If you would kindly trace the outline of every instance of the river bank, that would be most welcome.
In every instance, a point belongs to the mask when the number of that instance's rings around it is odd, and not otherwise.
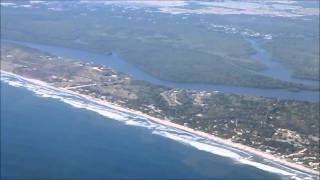
[[[268,97],[273,98],[289,100],[294,100],[314,102],[319,102],[319,91],[309,91],[303,90],[297,91],[291,91],[284,89],[268,89],[254,88],[226,85],[203,84],[199,83],[189,83],[173,82],[160,79],[153,76],[147,73],[142,71],[136,67],[128,63],[122,59],[115,53],[111,56],[84,51],[75,49],[58,47],[54,46],[39,44],[35,43],[14,41],[4,40],[10,42],[17,43],[17,44],[32,48],[58,56],[79,60],[86,62],[93,62],[96,64],[104,65],[111,68],[129,75],[133,77],[138,80],[142,80],[153,84],[162,85],[168,87],[183,89],[188,89],[200,91],[218,91],[226,93],[231,93],[243,95]]]

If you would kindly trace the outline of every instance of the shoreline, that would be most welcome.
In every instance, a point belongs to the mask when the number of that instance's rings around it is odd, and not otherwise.
[[[94,102],[98,104],[112,108],[121,112],[129,113],[146,118],[147,119],[156,123],[188,132],[214,141],[224,145],[230,146],[230,147],[245,151],[265,159],[270,160],[281,165],[283,165],[293,169],[294,170],[301,171],[301,173],[310,173],[308,174],[319,176],[319,172],[299,164],[294,163],[287,160],[251,147],[238,143],[233,142],[229,139],[224,139],[211,134],[196,130],[176,123],[174,123],[169,120],[165,120],[154,117],[136,110],[131,109],[112,102],[93,97],[70,90],[66,88],[58,87],[53,86],[48,83],[47,82],[31,78],[24,77],[13,73],[1,70],[1,74],[3,72],[21,78],[34,84],[54,89],[74,95],[79,96]],[[244,158],[239,160],[243,162],[250,161]]]

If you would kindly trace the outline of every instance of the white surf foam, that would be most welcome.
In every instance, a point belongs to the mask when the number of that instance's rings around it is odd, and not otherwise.
[[[185,136],[184,138],[178,135],[173,134],[166,132],[164,132],[160,135],[162,135],[169,138],[183,143],[194,147],[200,150],[212,153],[217,155],[226,157],[231,158],[235,160],[238,160],[242,158],[240,155],[228,150],[214,146],[192,140],[188,139]]]
[[[151,130],[153,134],[159,135],[193,147],[199,150],[208,152],[217,155],[233,159],[235,161],[261,169],[270,172],[292,177],[298,174],[307,177],[305,173],[292,169],[288,167],[282,168],[275,167],[251,160],[251,155],[244,151],[227,146],[185,131],[153,122],[143,117],[120,111],[112,108],[106,105],[98,104],[87,99],[81,96],[77,96],[63,91],[63,90],[47,86],[41,86],[32,83],[26,79],[18,75],[1,71],[1,81],[2,81],[12,86],[19,87],[23,87],[33,92],[38,96],[57,99],[74,107],[93,111],[105,117],[125,123],[126,125],[130,125],[144,127]]]
[[[248,160],[249,159],[245,159],[241,158],[243,159],[239,159],[239,163],[240,161],[241,163],[256,167],[256,168],[267,171],[274,173],[281,174],[288,176],[293,176],[295,175],[291,173],[271,166],[256,162]]]

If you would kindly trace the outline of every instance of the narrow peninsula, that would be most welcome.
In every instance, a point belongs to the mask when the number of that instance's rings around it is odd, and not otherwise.
[[[263,157],[312,174],[318,174],[319,168],[319,103],[308,102],[249,96],[245,96],[214,91],[199,91],[164,87],[137,80],[127,75],[104,66],[52,55],[32,49],[11,43],[1,43],[1,70],[19,75],[26,78],[37,80],[53,87],[95,99],[100,102],[108,102],[131,112],[135,112],[163,124],[179,128],[229,144]]]

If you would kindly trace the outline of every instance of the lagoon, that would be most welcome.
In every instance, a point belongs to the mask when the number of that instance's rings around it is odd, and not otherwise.
[[[142,71],[136,67],[128,63],[124,60],[119,57],[116,53],[101,54],[84,51],[75,49],[59,47],[50,45],[46,45],[34,43],[17,41],[8,41],[12,42],[42,51],[47,52],[53,55],[79,60],[86,62],[91,62],[107,66],[116,70],[130,75],[136,79],[146,81],[155,84],[176,88],[190,89],[195,90],[218,91],[228,93],[232,93],[244,95],[269,97],[281,99],[294,100],[306,101],[313,102],[319,102],[319,91],[307,91],[303,90],[296,92],[291,91],[284,89],[267,89],[253,88],[225,85],[204,84],[196,83],[185,83],[175,82],[159,79],[149,74]],[[299,80],[287,77],[288,73],[286,69],[282,66],[276,63],[275,63],[277,68],[273,71],[277,71],[278,79],[281,79],[308,84],[313,83],[315,86],[318,82],[317,81],[311,82],[307,80]],[[261,50],[262,51],[256,51],[259,53],[254,55],[254,57],[258,57],[262,56],[267,59],[267,64],[271,62],[267,57],[265,51]],[[266,75],[272,75],[271,69],[265,72],[260,72]],[[256,50],[259,48],[253,41],[252,44]],[[284,75],[286,77],[278,77]],[[284,72],[278,72],[281,71],[286,71]]]

